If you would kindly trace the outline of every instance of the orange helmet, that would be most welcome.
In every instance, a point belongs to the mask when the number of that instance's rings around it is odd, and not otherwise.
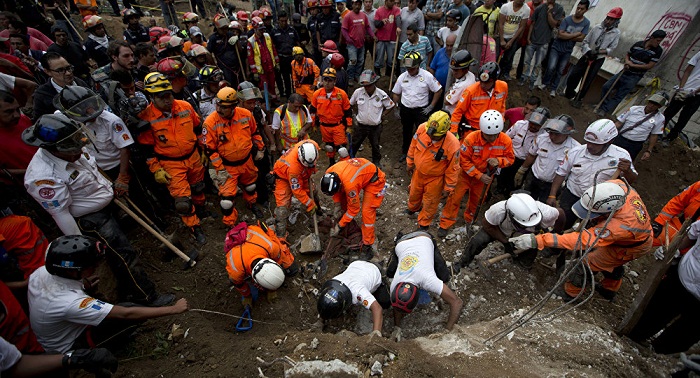
[[[84,27],[85,30],[88,31],[91,29],[103,24],[102,18],[100,16],[94,15],[88,15],[83,18],[82,23]]]
[[[184,64],[177,59],[173,58],[164,58],[159,61],[156,66],[157,71],[165,76],[170,80],[180,77],[185,76],[183,70]]]
[[[326,77],[335,79],[337,77],[337,73],[336,69],[329,67],[323,71],[322,77],[325,78],[327,78]]]

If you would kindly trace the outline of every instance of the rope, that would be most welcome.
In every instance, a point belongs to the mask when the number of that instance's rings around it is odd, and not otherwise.
[[[201,309],[191,309],[188,311],[193,312],[191,311],[200,312],[214,314],[221,315],[238,319],[243,319],[243,317],[227,313],[209,310]],[[255,320],[251,318],[250,319],[246,318],[246,320],[250,320],[256,323],[275,325],[289,326],[287,325],[289,324],[285,323],[267,322],[258,320]]]

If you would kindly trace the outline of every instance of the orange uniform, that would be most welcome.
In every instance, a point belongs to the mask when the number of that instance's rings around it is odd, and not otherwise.
[[[330,159],[334,159],[336,151],[339,147],[347,145],[347,140],[345,132],[345,127],[352,124],[352,113],[350,104],[346,92],[335,86],[331,93],[327,93],[325,87],[314,92],[311,104],[312,110],[316,115],[316,122],[320,124],[321,128],[322,139],[325,144],[326,154]]]
[[[667,229],[669,241],[673,238],[680,228],[682,224],[682,218],[686,219],[692,217],[700,206],[700,181],[696,182],[674,197],[665,205],[654,221],[660,224],[665,228],[659,237],[654,240],[654,246],[660,246],[665,245],[666,234]]]
[[[226,254],[226,267],[229,277],[238,291],[245,297],[251,297],[251,292],[249,287],[245,282],[251,275],[253,262],[258,259],[269,258],[278,263],[282,268],[287,269],[294,263],[294,257],[290,251],[288,245],[275,236],[274,231],[264,226],[254,225],[250,225],[247,229],[246,241],[242,244],[234,247]]]
[[[233,201],[238,190],[239,182],[243,190],[243,197],[248,204],[252,205],[256,202],[257,196],[255,185],[258,175],[258,170],[254,163],[253,156],[255,152],[253,146],[259,151],[265,150],[261,135],[257,132],[257,126],[251,111],[235,106],[233,116],[229,119],[222,118],[217,111],[212,113],[205,119],[201,140],[209,155],[211,164],[217,171],[226,170],[231,177],[219,188],[219,194],[223,200],[229,200]],[[223,223],[229,226],[234,226],[237,220],[238,211],[233,207],[229,209],[222,209],[224,214]]]
[[[301,63],[299,63],[294,59],[291,64],[292,70],[292,81],[295,88],[295,92],[301,95],[311,104],[315,89],[315,85],[318,81],[320,74],[320,70],[319,68],[312,59],[304,57]]]
[[[463,116],[473,129],[479,130],[479,121],[483,112],[491,109],[496,110],[504,114],[506,109],[506,103],[508,91],[508,85],[505,81],[496,80],[495,85],[490,95],[482,89],[479,82],[473,84],[465,89],[454,111],[451,116],[451,132],[457,134],[459,130],[459,126]],[[459,131],[460,141],[464,136],[465,132]]]
[[[415,169],[411,181],[409,189],[408,210],[414,212],[420,210],[418,217],[418,226],[429,226],[437,212],[443,190],[452,193],[456,186],[460,170],[459,159],[460,143],[454,135],[448,132],[441,141],[433,141],[426,131],[426,123],[422,123],[418,128],[413,138],[406,159],[408,170]],[[440,160],[436,162],[436,156],[441,148],[443,151]]]
[[[0,336],[8,342],[12,344],[23,353],[30,354],[36,354],[43,353],[44,350],[37,340],[35,334],[31,328],[29,320],[17,299],[9,288],[4,282],[0,281],[0,304],[3,308],[3,315],[0,319]]]
[[[90,7],[97,6],[97,4],[96,0],[75,0],[76,5],[81,5]],[[79,8],[79,10],[81,18],[90,15],[97,15],[98,11],[81,8]]]
[[[369,160],[362,158],[354,158],[341,161],[327,169],[326,173],[335,172],[339,177],[341,184],[341,189],[333,197],[334,202],[339,203],[345,212],[338,222],[339,227],[344,227],[350,222],[362,211],[362,218],[361,229],[364,245],[373,245],[375,240],[375,231],[376,210],[382,203],[385,193],[385,173]],[[364,190],[362,205],[360,206],[360,190]]]
[[[204,205],[205,199],[204,192],[204,170],[197,147],[198,141],[193,128],[200,126],[200,118],[188,102],[179,100],[174,100],[170,114],[166,115],[155,107],[152,103],[139,114],[139,118],[150,123],[150,130],[140,133],[137,139],[139,143],[154,147],[154,156],[147,159],[147,163],[151,172],[155,173],[162,167],[171,177],[168,189],[176,202],[189,202],[190,198],[195,205]],[[194,212],[193,206],[190,213],[181,213],[181,217],[186,226],[193,227],[199,225],[199,219]]]
[[[305,143],[312,143],[318,150],[318,146],[315,141],[308,139],[299,142],[288,150],[285,154],[280,157],[274,165],[274,173],[276,177],[275,192],[276,206],[280,206],[289,207],[291,200],[293,194],[306,208],[308,212],[316,205],[311,195],[311,189],[309,186],[309,180],[312,174],[318,171],[316,168],[310,168],[302,165],[298,157],[298,147]]]
[[[488,166],[488,158],[497,158],[499,168],[507,167],[513,164],[515,157],[510,137],[503,132],[499,133],[496,140],[491,144],[482,138],[482,132],[477,131],[469,134],[463,139],[460,149],[460,156],[459,160],[461,168],[456,187],[452,195],[448,199],[443,209],[440,222],[440,228],[449,229],[456,221],[461,201],[466,192],[469,191],[468,203],[464,215],[465,222],[469,223],[473,220],[484,183],[480,180],[482,175],[486,174]]]
[[[16,259],[19,270],[23,272],[23,280],[27,280],[32,273],[39,267],[44,266],[45,260],[45,254],[49,244],[48,240],[40,229],[33,223],[31,219],[25,216],[13,215],[9,215],[4,217],[0,218],[0,244],[8,253]]]
[[[605,229],[601,228],[608,217],[602,217],[596,225],[581,232],[581,244],[585,250],[589,248],[596,237],[600,237],[586,258],[587,263],[593,272],[603,272],[604,278],[601,282],[603,288],[613,292],[618,291],[621,285],[624,272],[623,265],[650,252],[653,241],[650,215],[637,192],[633,188],[627,196],[625,203],[613,216]],[[560,248],[571,250],[577,249],[577,243],[579,236],[579,232],[572,232],[563,235],[553,234],[542,234],[536,236],[537,248],[541,250],[546,247]],[[576,297],[581,290],[583,269],[581,269],[580,277],[573,277],[565,283],[565,291],[571,296]],[[611,180],[610,182],[616,183],[627,192],[626,186],[622,180]]]

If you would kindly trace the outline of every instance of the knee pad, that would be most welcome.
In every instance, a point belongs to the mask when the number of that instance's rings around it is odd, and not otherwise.
[[[324,147],[325,151],[328,152],[333,152],[335,149],[335,145],[331,143],[326,143]]]
[[[192,193],[197,194],[199,194],[203,192],[205,188],[205,184],[204,181],[200,181],[200,182],[190,185]]]
[[[253,194],[255,191],[256,187],[256,183],[251,183],[253,184],[249,184],[244,187],[244,191],[249,194]]]
[[[234,209],[234,203],[233,201],[235,197],[231,197],[227,196],[225,197],[221,197],[220,202],[220,206],[223,216],[227,216],[232,214]]]
[[[623,278],[624,274],[625,271],[624,266],[619,266],[614,268],[612,272],[603,271],[603,276],[606,278],[614,280],[619,280]]]
[[[178,197],[174,199],[174,203],[175,209],[179,214],[184,215],[192,215],[193,213],[192,209],[193,205],[192,200],[188,197]]]
[[[277,221],[286,221],[289,216],[289,210],[287,207],[283,206],[277,206],[274,211],[274,215]]]
[[[340,159],[345,158],[349,157],[349,153],[346,147],[343,146],[338,149],[338,152]]]

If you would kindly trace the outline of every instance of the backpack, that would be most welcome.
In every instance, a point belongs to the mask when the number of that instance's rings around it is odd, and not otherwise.
[[[246,240],[247,236],[247,230],[248,226],[246,222],[241,222],[235,226],[228,231],[225,238],[224,245],[224,253],[228,253],[233,247],[243,244]]]

